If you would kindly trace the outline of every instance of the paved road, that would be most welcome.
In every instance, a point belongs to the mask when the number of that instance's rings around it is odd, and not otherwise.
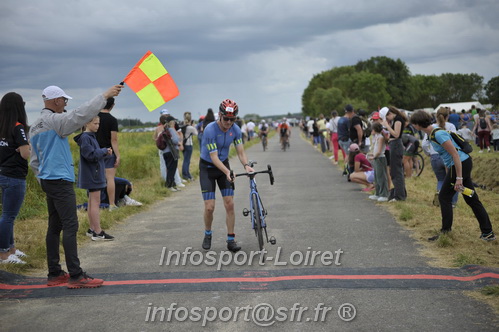
[[[499,279],[497,272],[475,267],[464,269],[438,269],[429,267],[426,259],[418,255],[418,246],[409,236],[409,232],[398,225],[392,217],[368,199],[358,186],[347,182],[329,160],[295,135],[288,152],[280,152],[276,137],[269,142],[269,150],[263,153],[259,144],[247,150],[250,158],[258,161],[257,170],[271,163],[276,180],[272,187],[265,176],[257,177],[258,187],[268,211],[269,233],[277,238],[277,246],[267,245],[266,264],[260,265],[256,257],[250,264],[250,257],[257,249],[257,242],[248,220],[239,211],[248,205],[248,183],[246,178],[238,178],[236,184],[237,238],[244,251],[235,256],[224,253],[226,233],[223,209],[220,198],[216,206],[212,252],[207,255],[200,247],[203,235],[202,206],[199,184],[195,182],[180,192],[144,210],[113,229],[117,241],[104,243],[87,243],[80,248],[81,264],[92,275],[105,278],[106,285],[100,289],[70,290],[63,287],[46,288],[42,278],[25,278],[0,274],[12,286],[0,291],[0,331],[50,331],[66,329],[78,331],[196,331],[205,328],[218,331],[332,331],[398,331],[402,330],[419,331],[431,330],[448,331],[498,331],[498,319],[487,306],[463,295],[463,290],[476,289]],[[237,160],[231,160],[236,171],[243,171]],[[179,265],[174,264],[175,257],[180,257]],[[266,320],[274,309],[274,318]],[[230,259],[237,261],[225,266]]]

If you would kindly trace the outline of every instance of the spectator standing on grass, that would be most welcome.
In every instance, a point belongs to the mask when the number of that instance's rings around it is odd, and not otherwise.
[[[376,122],[372,124],[373,141],[372,145],[373,147],[372,154],[368,155],[368,160],[372,161],[374,169],[374,175],[375,191],[374,195],[369,196],[370,199],[379,201],[380,202],[387,202],[389,193],[388,182],[387,165],[385,153],[386,149],[386,140],[381,123]]]
[[[339,144],[344,154],[344,155],[348,156],[349,152],[349,148],[351,143],[350,136],[350,120],[354,115],[354,111],[352,105],[346,105],[344,109],[346,114],[338,120],[338,138]]]
[[[110,212],[118,207],[114,205],[115,197],[114,179],[116,175],[116,171],[119,166],[121,161],[118,142],[118,121],[114,116],[110,114],[111,111],[115,105],[115,99],[111,97],[107,101],[105,107],[99,112],[100,123],[96,135],[100,148],[111,148],[112,154],[106,156],[104,160],[105,168],[105,175],[107,183],[107,193],[111,203],[109,208]]]
[[[497,123],[492,126],[493,129],[491,133],[492,135],[492,141],[494,149],[495,152],[499,152],[499,124]]]
[[[182,173],[182,177],[186,180],[191,181],[194,179],[190,173],[190,165],[193,149],[193,140],[192,136],[197,136],[198,133],[192,122],[191,113],[186,111],[184,114],[184,120],[183,127],[182,131],[184,136],[183,141],[183,156]]]
[[[326,120],[323,114],[319,114],[319,119],[316,123],[317,127],[318,127],[319,137],[319,143],[321,148],[321,152],[324,153],[326,152],[326,138],[325,133],[327,133]]]
[[[394,187],[393,194],[390,194],[390,202],[405,201],[407,197],[405,185],[405,181],[403,163],[403,159],[404,147],[402,141],[402,133],[407,120],[406,115],[391,105],[386,112],[385,118],[383,121],[383,125],[390,133],[389,143],[390,153],[390,175]],[[384,114],[383,109],[380,110],[380,114]]]
[[[492,130],[492,125],[489,117],[487,117],[484,110],[480,110],[475,117],[475,123],[472,132],[477,134],[478,140],[478,144],[480,148],[479,153],[482,153],[485,146],[490,153],[490,134]]]
[[[30,148],[26,134],[27,126],[27,118],[23,99],[22,96],[14,92],[9,92],[3,96],[0,102],[0,185],[2,192],[2,211],[0,219],[0,264],[23,264],[27,263],[20,258],[28,257],[25,253],[16,248],[14,238],[14,222],[19,212],[25,197],[26,185],[26,178],[28,171],[28,164],[27,159],[29,158]]]
[[[162,150],[163,156],[165,162],[166,168],[166,180],[165,184],[168,189],[173,192],[181,191],[177,188],[177,184],[175,182],[175,173],[177,170],[178,162],[179,146],[180,142],[178,133],[175,127],[176,125],[175,119],[169,115],[162,120],[165,121],[164,129],[168,131],[171,138],[171,144],[167,144],[165,149]],[[161,131],[160,133],[157,135],[161,135]]]
[[[153,132],[152,138],[155,142],[158,136],[164,129],[166,119],[170,116],[169,110],[164,109],[159,113],[161,114],[160,118],[160,122],[155,129],[154,134]],[[162,178],[166,183],[167,175],[167,169],[164,158],[164,153],[159,149],[160,167],[160,173]],[[177,167],[174,171],[174,179],[176,186],[181,187],[185,187],[181,178]],[[182,134],[180,128],[177,123],[175,128],[177,132],[177,136]]]
[[[60,88],[56,86],[50,86],[44,89],[42,93],[45,107],[41,112],[41,116],[33,124],[30,130],[30,137],[32,144],[30,164],[41,185],[42,189],[46,194],[49,219],[46,240],[47,259],[49,272],[47,286],[53,286],[68,282],[68,288],[89,288],[98,287],[103,284],[103,280],[90,277],[81,269],[77,251],[77,242],[78,220],[76,208],[76,198],[73,184],[75,180],[73,161],[67,137],[95,117],[105,105],[108,98],[117,96],[123,87],[122,85],[115,85],[102,94],[98,95],[72,112],[65,112],[65,107],[70,97]],[[59,248],[61,231],[66,264],[69,274],[62,270],[60,263]]]
[[[471,130],[469,129],[465,123],[463,123],[458,131],[459,135],[461,135],[466,141],[471,142],[473,141],[473,134]]]
[[[455,109],[452,109],[449,114],[448,122],[449,122],[455,126],[455,128],[460,128],[460,123],[461,119],[459,115],[460,114],[457,114]]]
[[[338,158],[340,147],[339,149],[338,128],[338,123],[340,119],[338,115],[337,111],[333,110],[331,114],[330,124],[330,128],[331,144],[333,150],[334,164],[338,164]],[[346,158],[345,153],[342,148],[341,151],[343,156],[343,160],[347,159]]]
[[[201,115],[198,122],[195,127],[198,133],[197,137],[198,141],[198,145],[199,147],[201,146],[202,136],[203,120],[204,122],[205,115]]]
[[[383,114],[383,118],[386,117],[386,114],[388,110],[389,109],[385,107],[381,113],[381,110],[373,113],[371,119],[372,123],[378,123],[382,125],[382,133],[385,138],[385,151],[384,151],[387,168],[386,167],[388,182],[388,190],[390,191],[392,184],[390,174],[390,153],[389,146],[387,143],[390,137],[390,133],[383,125],[382,112]]]
[[[253,138],[254,134],[254,129],[256,125],[255,124],[251,118],[246,125],[247,127],[247,131],[248,141],[249,141]]]
[[[473,191],[470,196],[463,194],[464,200],[471,208],[479,224],[481,232],[480,239],[487,241],[492,241],[496,239],[488,213],[482,204],[476,192],[474,192],[474,186],[471,178],[472,168],[472,157],[460,150],[458,145],[454,142],[450,134],[444,130],[439,130],[434,132],[435,141],[431,141],[432,147],[439,153],[448,169],[441,189],[439,195],[439,200],[442,218],[442,226],[439,234],[431,237],[427,240],[432,241],[437,240],[442,234],[446,234],[452,230],[453,218],[452,198],[456,191],[462,193],[465,187]],[[429,136],[431,135],[434,129],[432,125],[432,119],[430,115],[423,111],[416,111],[411,118],[411,122],[417,130],[421,130]]]
[[[96,136],[100,123],[100,117],[96,116],[84,126],[84,132],[74,137],[74,140],[80,148],[80,158],[77,187],[88,191],[89,198],[87,211],[88,215],[90,229],[87,231],[87,235],[94,241],[113,241],[114,237],[104,232],[101,227],[100,222],[100,210],[101,190],[106,188],[106,167],[105,157],[109,156],[113,154],[112,148],[108,147],[101,148],[97,140]],[[114,189],[114,177],[112,180]]]

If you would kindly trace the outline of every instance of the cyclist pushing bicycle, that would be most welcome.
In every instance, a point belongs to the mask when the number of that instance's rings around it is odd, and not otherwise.
[[[233,202],[234,191],[231,186],[232,181],[229,162],[229,152],[231,144],[235,145],[236,150],[238,157],[246,172],[254,172],[253,168],[249,166],[248,161],[243,144],[241,131],[239,127],[234,125],[238,111],[238,106],[233,100],[227,99],[221,102],[219,109],[219,119],[211,123],[204,129],[201,146],[200,161],[199,165],[200,169],[199,175],[202,194],[204,202],[204,217],[205,233],[202,248],[208,251],[211,247],[213,215],[215,207],[215,192],[217,184],[221,192],[226,212],[227,238],[227,249],[233,252],[238,252],[241,248],[235,240],[234,226],[235,224],[234,201]]]

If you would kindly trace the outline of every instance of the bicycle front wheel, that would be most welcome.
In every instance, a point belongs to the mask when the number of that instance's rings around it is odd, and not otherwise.
[[[258,203],[258,198],[256,194],[253,194],[252,197],[253,208],[254,214],[255,232],[258,239],[259,249],[263,250],[264,245],[263,236],[262,230],[261,211],[260,207]]]

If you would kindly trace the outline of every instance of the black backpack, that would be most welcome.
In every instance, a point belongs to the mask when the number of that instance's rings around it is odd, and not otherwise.
[[[453,140],[459,147],[460,150],[468,154],[472,152],[473,150],[472,146],[463,137],[457,133],[449,131],[448,132]],[[440,145],[435,138],[435,133],[440,130],[444,130],[441,128],[437,128],[433,129],[430,135],[430,140]]]
[[[487,124],[485,118],[480,118],[479,120],[479,124],[481,129],[485,129],[487,128]]]
[[[363,135],[365,137],[370,137],[372,133],[372,127],[370,121],[366,120],[362,118],[361,119],[362,123]]]

